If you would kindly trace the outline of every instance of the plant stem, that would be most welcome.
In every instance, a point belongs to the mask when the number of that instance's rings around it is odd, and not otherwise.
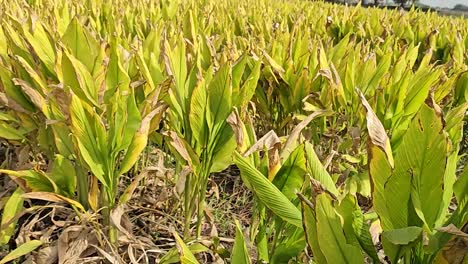
[[[75,172],[77,176],[78,198],[80,203],[86,210],[89,209],[88,196],[89,191],[88,188],[88,176],[85,170],[83,170],[82,166],[76,163]]]

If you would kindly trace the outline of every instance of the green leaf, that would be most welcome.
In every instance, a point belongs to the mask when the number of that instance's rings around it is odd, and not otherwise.
[[[173,50],[169,50],[169,43],[165,42],[165,47],[166,51],[169,61],[170,65],[170,69],[175,81],[175,91],[176,99],[181,108],[184,110],[186,109],[185,103],[186,95],[186,81],[188,74],[186,59],[185,44],[182,36],[180,36],[176,46]],[[170,2],[175,2],[174,0]]]
[[[233,105],[239,107],[239,109],[246,107],[248,103],[252,98],[255,93],[260,75],[261,63],[260,61],[255,61],[253,70],[252,71],[242,86],[237,97],[235,101],[233,101]]]
[[[3,209],[0,226],[3,226],[21,212],[23,208],[23,204],[24,200],[22,196],[24,192],[19,186],[12,195],[8,199]],[[8,243],[12,235],[14,234],[17,220],[12,222],[4,229],[0,229],[0,245],[4,245]]]
[[[329,174],[325,169],[320,161],[317,156],[313,148],[313,145],[308,142],[305,142],[305,154],[307,161],[307,170],[310,175],[316,180],[327,190],[333,194],[337,196],[338,195],[338,191],[333,180]]]
[[[361,247],[366,253],[369,256],[373,259],[375,263],[379,263],[380,261],[378,257],[377,252],[374,246],[370,232],[370,224],[366,223],[363,214],[355,197],[349,195],[341,201],[340,208],[345,204],[348,206],[343,206],[347,213],[340,213],[343,218],[345,226],[351,225],[353,232],[357,239]],[[348,239],[349,235],[345,233]],[[348,233],[350,230],[348,228]]]
[[[313,207],[311,203],[303,200],[301,203],[302,209],[303,223],[307,242],[312,251],[315,261],[319,264],[326,264],[327,261],[323,252],[319,244],[319,239],[317,235],[317,221],[316,214]]]
[[[11,72],[4,66],[0,66],[0,78],[2,82],[3,86],[3,88],[7,96],[16,103],[18,103],[21,107],[30,112],[34,112],[34,105],[30,102],[22,91],[19,86],[14,85],[12,81],[13,77]],[[21,109],[15,109],[15,111],[19,111]],[[12,108],[14,107],[9,106]]]
[[[64,52],[61,63],[62,67],[63,78],[63,82],[65,87],[69,87],[73,92],[76,95],[82,100],[86,102],[91,105],[98,106],[98,91],[95,83],[93,78],[88,70],[85,65],[78,60],[72,55],[67,52]]]
[[[408,130],[404,136],[395,158],[395,171],[393,175],[389,180],[385,188],[385,195],[388,200],[387,205],[394,210],[394,220],[396,228],[401,228],[417,222],[415,220],[405,219],[405,210],[412,210],[401,206],[402,203],[407,204],[406,195],[400,195],[405,190],[400,187],[409,180],[411,181],[411,199],[417,214],[422,221],[432,230],[441,209],[443,198],[443,183],[445,171],[447,152],[447,139],[443,130],[442,118],[433,109],[424,104],[412,122]]]
[[[440,226],[445,220],[447,213],[447,209],[451,201],[453,194],[453,189],[456,179],[456,172],[458,159],[458,155],[460,148],[460,142],[463,136],[463,119],[466,111],[468,107],[468,103],[464,103],[458,107],[451,109],[447,114],[445,118],[446,122],[445,130],[448,133],[452,148],[451,153],[449,153],[445,170],[443,182],[443,199],[439,214],[438,219],[435,226]]]
[[[177,248],[171,248],[166,255],[160,259],[160,263],[162,264],[166,264],[179,263],[180,259]],[[210,249],[200,243],[194,243],[188,246],[188,247],[190,251],[194,254],[209,251]]]
[[[463,102],[467,102],[468,100],[468,71],[464,71],[466,72],[461,73],[457,80],[454,91],[455,97],[454,102],[460,103]]]
[[[12,127],[6,123],[0,122],[0,138],[3,138],[9,140],[21,140],[25,139],[24,135],[17,129],[16,129]]]
[[[297,197],[296,195],[296,191],[301,189],[305,177],[306,171],[306,162],[304,154],[304,145],[299,145],[289,156],[284,162],[279,170],[276,174],[273,183],[290,201]]]
[[[238,221],[239,220],[235,220],[236,228],[236,234],[232,252],[231,259],[231,263],[247,264],[251,263],[249,252],[246,243],[242,230]]]
[[[207,92],[208,96],[208,104],[210,113],[210,121],[208,124],[210,129],[210,133],[216,133],[222,123],[226,120],[232,109],[232,100],[231,67],[229,63],[225,63],[219,70],[215,75],[209,84]]]
[[[77,177],[75,173],[75,169],[72,163],[68,159],[61,155],[57,154],[54,161],[53,166],[51,173],[51,177],[55,182],[61,193],[68,197],[73,197],[75,191],[76,185],[76,181]]]
[[[27,28],[23,27],[23,32],[25,37],[32,47],[37,55],[45,65],[50,72],[54,74],[55,58],[55,48],[49,39],[48,34],[40,22],[34,22],[34,29],[31,29],[32,35]]]
[[[207,96],[205,80],[201,80],[194,89],[192,94],[190,106],[189,121],[193,136],[197,142],[200,148],[206,147],[208,135],[208,130],[206,116]]]
[[[391,263],[397,263],[399,258],[404,255],[406,251],[410,248],[412,243],[417,241],[421,236],[422,232],[422,228],[414,226],[411,226],[403,228],[390,230],[382,232],[382,243],[386,254],[390,259]]]
[[[17,248],[12,251],[1,260],[0,259],[0,264],[4,264],[20,257],[32,252],[37,248],[43,244],[43,242],[39,240],[32,240],[22,244]]]
[[[111,98],[114,93],[119,93],[123,94],[125,93],[129,93],[130,85],[130,79],[128,75],[126,70],[125,70],[118,52],[117,47],[114,46],[111,51],[110,57],[109,59],[109,63],[106,74],[106,83],[107,89],[105,93],[105,101],[107,101]]]
[[[99,121],[99,117],[94,113],[88,113],[80,99],[76,95],[72,96],[72,101],[70,109],[70,113],[72,125],[73,136],[77,139],[78,147],[82,157],[93,173],[98,178],[100,182],[106,186],[110,184],[110,179],[106,179],[104,175],[104,165],[103,154],[107,150],[100,144],[100,140],[107,140],[99,138],[104,129],[103,124]],[[99,129],[101,133],[97,133]]]
[[[301,232],[298,232],[300,235],[293,234],[287,237],[287,241],[280,244],[276,246],[270,262],[272,264],[289,263],[293,258],[298,256],[306,248],[306,243],[303,232],[302,230],[295,228]]]
[[[217,137],[217,141],[213,143],[212,162],[210,169],[210,173],[214,172],[218,172],[223,170],[227,168],[232,162],[232,154],[236,148],[236,143],[233,131],[231,127],[225,122],[219,132],[219,137]]]
[[[72,55],[85,65],[89,72],[93,72],[94,65],[99,52],[100,46],[97,40],[93,38],[86,28],[83,27],[76,17],[74,17],[69,24],[61,40],[70,50]]]
[[[196,259],[195,257],[187,246],[184,242],[175,231],[173,234],[176,240],[177,249],[178,249],[180,257],[180,260],[181,264],[197,264],[199,263]]]
[[[253,189],[252,190],[261,202],[276,215],[285,221],[297,227],[302,227],[301,213],[277,187],[272,183],[259,171],[249,162],[247,158],[242,157],[238,152],[234,152],[234,161],[240,169],[242,180],[247,183],[245,184]]]
[[[331,199],[328,194],[322,193],[317,196],[316,201],[316,206],[315,210],[317,222],[317,236],[319,239],[319,245],[328,263],[363,263],[364,260],[359,246],[348,243],[344,234],[340,219],[338,215],[333,207]]]
[[[44,173],[31,170],[16,171],[0,169],[0,174],[2,173],[7,174],[11,176],[16,177],[23,179],[26,183],[26,187],[34,191],[49,192],[53,192],[57,189],[54,182]]]
[[[457,200],[459,206],[457,207],[465,207],[468,203],[468,165],[460,175],[457,181],[455,182],[454,187],[454,193]]]
[[[158,107],[145,116],[140,125],[133,138],[121,163],[121,167],[119,173],[119,175],[124,173],[131,169],[131,168],[138,160],[139,156],[146,146],[148,142],[148,136],[150,131],[150,127],[151,121],[154,117],[156,115],[160,112],[166,108]]]

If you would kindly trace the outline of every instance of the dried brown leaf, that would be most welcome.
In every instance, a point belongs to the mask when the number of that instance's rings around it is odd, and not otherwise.
[[[389,163],[392,168],[394,167],[394,162],[391,148],[389,139],[386,133],[385,129],[375,113],[374,112],[365,97],[360,90],[356,88],[358,94],[362,103],[366,110],[367,127],[371,143],[376,146],[380,148],[386,155],[387,159]]]
[[[123,215],[125,211],[124,209],[124,205],[121,204],[111,210],[110,215],[110,219],[112,224],[121,232],[130,238],[133,237],[129,231],[124,228],[121,224]]]
[[[236,140],[237,145],[240,151],[242,151],[244,140],[244,135],[242,126],[242,122],[239,115],[238,111],[236,107],[235,106],[233,112],[229,115],[226,121],[231,127],[234,133]]]
[[[297,143],[297,141],[301,132],[313,119],[317,117],[331,114],[331,112],[329,111],[318,111],[311,114],[297,125],[291,132],[286,142],[283,147],[282,151],[281,152],[281,158],[284,159],[288,157],[289,155],[294,149]]]

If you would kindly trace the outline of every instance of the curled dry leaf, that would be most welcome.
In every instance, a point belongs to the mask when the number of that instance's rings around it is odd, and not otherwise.
[[[121,232],[130,238],[133,237],[131,233],[121,225],[123,215],[125,211],[124,209],[124,205],[121,204],[111,210],[110,217],[111,223]]]
[[[121,263],[120,261],[110,254],[101,248],[95,245],[90,245],[93,247],[106,259],[111,263],[113,264],[117,264]]]
[[[171,131],[167,131],[165,134],[171,139],[170,144],[176,149],[180,156],[190,164],[191,164],[191,159],[185,144],[184,143],[182,139],[178,136],[176,132]]]
[[[191,172],[192,171],[190,167],[188,166],[184,166],[184,167],[180,173],[175,187],[176,192],[179,196],[184,192],[186,179],[187,177]]]
[[[289,155],[295,148],[297,144],[297,141],[301,132],[313,119],[317,117],[331,114],[331,112],[329,111],[316,111],[308,116],[302,121],[293,129],[288,137],[288,138],[282,149],[281,153],[281,157],[282,159],[286,159]]]
[[[132,197],[135,190],[139,185],[140,181],[144,178],[146,178],[148,174],[148,170],[144,170],[136,176],[121,196],[119,200],[120,205],[121,204],[124,204],[128,202]]]
[[[68,203],[73,206],[74,206],[82,211],[80,212],[86,212],[86,211],[82,205],[78,202],[74,200],[54,193],[44,192],[31,192],[23,194],[23,197],[29,199],[35,199],[47,201],[52,202],[56,202],[58,203],[63,202]]]
[[[454,235],[464,239],[468,242],[468,234],[459,229],[454,225],[453,224],[449,224],[449,225],[444,227],[436,228],[437,231],[446,233]]]
[[[92,233],[90,228],[83,226],[75,225],[69,227],[63,231],[59,238],[58,243],[58,264],[70,264],[79,263],[80,257],[87,257],[82,254],[89,251],[86,250],[93,244],[97,243],[97,237]]]
[[[278,150],[281,146],[281,142],[279,138],[276,133],[272,130],[271,130],[260,139],[246,151],[243,155],[245,158],[255,152],[264,150],[265,148],[269,151],[272,150]]]
[[[246,157],[257,151],[261,151],[265,149],[268,151],[269,165],[268,173],[268,177],[271,181],[280,167],[280,160],[279,151],[281,147],[281,142],[279,138],[275,132],[272,130],[266,134],[247,150],[247,152],[242,156]]]
[[[358,94],[362,103],[366,110],[367,127],[370,139],[372,144],[380,148],[385,154],[389,163],[392,168],[394,167],[394,162],[391,148],[390,141],[382,124],[374,112],[366,99],[360,90],[356,88],[356,91]]]
[[[30,86],[30,84],[23,80],[15,78],[13,78],[13,80],[14,84],[20,86],[25,94],[29,97],[32,103],[37,107],[43,111],[45,111],[44,110],[46,106],[45,100],[40,93]]]
[[[32,263],[40,264],[44,264],[57,263],[58,259],[58,247],[56,242],[54,242],[54,244],[41,248],[34,257]]]
[[[63,113],[66,119],[69,119],[70,113],[69,108],[71,104],[71,96],[67,93],[61,88],[57,87],[57,88],[52,89],[49,95],[49,96],[55,100],[62,113]]]
[[[226,121],[231,127],[234,133],[236,140],[237,145],[240,150],[242,151],[244,140],[244,135],[242,126],[242,122],[239,115],[238,111],[236,107],[235,106],[233,112],[229,115]]]
[[[426,105],[427,105],[434,110],[437,116],[441,119],[442,125],[444,128],[445,126],[445,121],[443,117],[442,109],[440,107],[436,102],[434,98],[434,89],[431,89],[429,92],[428,96],[425,101]]]
[[[380,220],[378,218],[376,221],[372,222],[372,223],[369,230],[370,232],[373,244],[376,245],[379,243],[380,243],[380,236],[382,232],[382,228],[380,224]]]
[[[5,93],[1,93],[0,91],[0,104],[8,107],[17,112],[22,113],[27,113],[28,111],[21,106],[21,105],[14,101],[9,98]]]

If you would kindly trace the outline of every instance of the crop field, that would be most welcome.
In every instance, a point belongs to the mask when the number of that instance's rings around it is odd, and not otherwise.
[[[63,264],[86,263],[234,263],[316,263],[320,264],[389,263],[417,263],[466,264],[468,259],[468,128],[464,127],[468,119],[468,20],[461,17],[445,17],[423,12],[356,7],[301,0],[3,0],[0,7],[0,264],[12,263]]]

